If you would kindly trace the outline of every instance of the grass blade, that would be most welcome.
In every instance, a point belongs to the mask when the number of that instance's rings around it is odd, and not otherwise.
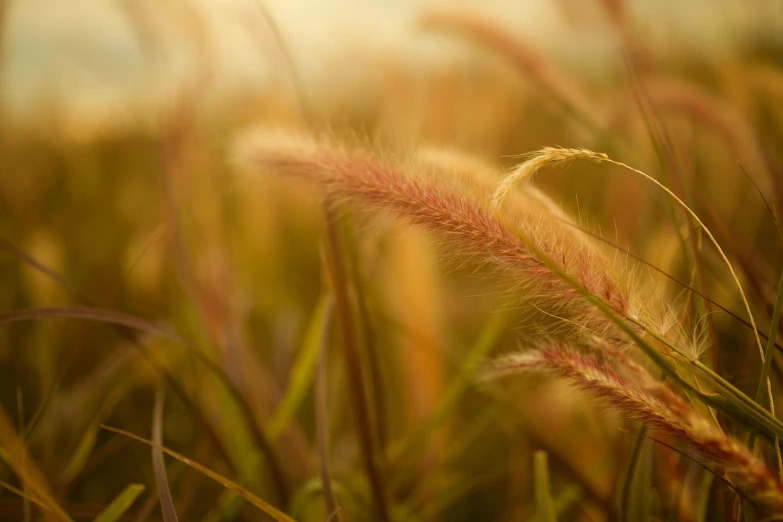
[[[94,522],[114,522],[118,521],[138,497],[144,490],[146,486],[139,484],[130,484],[106,507],[94,520]]]
[[[341,241],[334,213],[327,207],[327,263],[335,295],[336,310],[342,336],[347,379],[355,417],[356,428],[364,466],[370,485],[375,503],[377,514],[381,522],[387,522],[389,518],[383,477],[378,467],[378,460],[375,454],[375,447],[366,390],[362,374],[362,366],[355,329],[354,315],[348,293],[348,283],[342,253]]]
[[[375,416],[375,433],[380,456],[385,459],[385,449],[387,445],[387,409],[384,394],[384,382],[378,350],[367,301],[366,281],[359,268],[359,253],[355,238],[349,232],[355,229],[351,220],[346,218],[343,224],[343,237],[349,239],[345,246],[345,252],[348,256],[347,263],[350,273],[348,274],[355,291],[356,299],[357,316],[364,352],[367,356],[366,362],[369,375],[371,398]]]
[[[71,306],[73,307],[45,307],[15,310],[0,313],[0,324],[47,318],[62,318],[79,319],[99,322],[128,327],[142,332],[155,335],[181,343],[183,342],[182,338],[175,333],[165,328],[135,316],[113,310],[95,307]]]
[[[696,522],[708,522],[709,503],[710,495],[715,475],[711,473],[704,473],[699,485],[698,496],[695,502],[695,518]]]
[[[163,410],[165,399],[165,389],[160,382],[156,388],[155,400],[153,416],[152,439],[155,444],[151,449],[153,469],[156,487],[159,499],[164,522],[177,522],[178,520],[172,497],[168,483],[163,455],[161,448],[163,444],[162,428],[163,418]]]
[[[758,404],[762,404],[765,383],[769,387],[771,386],[768,379],[771,366],[777,333],[778,326],[783,306],[783,273],[782,271],[778,287],[777,295],[765,351],[763,365],[756,393],[755,400]],[[748,444],[751,449],[754,447],[756,436],[756,430],[752,430],[750,435]],[[769,392],[770,396],[772,392],[770,387]],[[783,466],[780,466],[782,472]]]
[[[24,440],[28,429],[25,422],[24,405],[24,400],[22,388],[18,386],[17,389],[17,409],[19,429],[21,434],[21,439]],[[31,522],[32,518],[31,506],[29,498],[26,494],[23,498],[23,512],[24,522]]]
[[[55,499],[43,473],[34,463],[28,454],[24,444],[18,436],[4,408],[0,405],[0,459],[5,460],[19,477],[24,485],[25,490],[47,506],[48,510],[44,514],[46,520],[59,520],[67,522],[72,522],[71,518]],[[28,494],[22,498],[28,498]]]
[[[542,522],[557,522],[557,518],[554,503],[551,492],[551,488],[549,475],[548,456],[545,451],[539,450],[534,453],[533,460],[534,485],[537,509],[537,513],[540,515]]]
[[[0,481],[0,487],[4,488],[13,493],[17,495],[25,501],[36,505],[42,509],[51,512],[52,510],[49,506],[37,498],[29,494],[24,491],[17,488],[3,481]]]
[[[635,439],[631,455],[625,475],[621,491],[619,519],[622,522],[631,520],[629,511],[631,499],[631,488],[641,454],[642,446],[647,434],[647,429],[645,425],[642,425]]]
[[[633,481],[631,496],[634,502],[630,506],[631,512],[628,516],[627,520],[635,522],[647,522],[650,520],[652,504],[653,470],[653,447],[650,441],[645,438],[641,440],[635,473],[632,479]]]
[[[329,460],[329,425],[327,393],[328,389],[327,383],[328,373],[328,323],[329,319],[327,315],[319,341],[318,362],[317,372],[314,393],[314,397],[316,421],[316,434],[320,476],[327,513],[332,513],[339,521],[339,508],[334,497]]]
[[[268,438],[272,441],[276,440],[281,435],[301,404],[314,378],[318,361],[319,346],[330,321],[333,306],[332,299],[324,293],[319,300],[314,311],[306,333],[304,343],[291,369],[289,383],[282,401],[267,427]]]
[[[241,486],[220,474],[213,471],[203,465],[191,460],[183,455],[154,442],[124,430],[102,425],[104,429],[130,438],[153,447],[157,447],[164,453],[172,457],[230,490],[235,492],[249,503],[268,515],[278,522],[297,522],[290,517],[267,502],[263,500]]]
[[[436,410],[421,428],[400,444],[399,448],[394,451],[391,459],[396,466],[405,462],[410,466],[415,462],[415,458],[423,452],[431,435],[442,423],[458,404],[461,398],[471,385],[472,381],[488,353],[495,347],[507,324],[508,318],[506,314],[498,314],[493,316],[484,328],[464,359],[458,375],[446,390],[440,404]]]

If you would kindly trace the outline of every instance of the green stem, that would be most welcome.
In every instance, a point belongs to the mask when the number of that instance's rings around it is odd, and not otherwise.
[[[765,350],[765,355],[761,375],[758,385],[755,399],[756,403],[761,404],[764,391],[764,386],[768,381],[768,377],[771,367],[771,363],[773,359],[773,353],[777,331],[781,313],[781,308],[783,308],[783,272],[782,270],[779,283],[776,301],[770,326],[770,332]],[[749,435],[748,447],[752,450],[754,446],[756,437],[756,431],[754,428]]]

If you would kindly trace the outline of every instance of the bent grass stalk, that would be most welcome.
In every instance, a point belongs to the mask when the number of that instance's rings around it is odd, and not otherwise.
[[[763,363],[766,357],[751,308],[741,283],[730,261],[709,229],[692,209],[668,188],[651,176],[624,163],[609,158],[606,154],[593,152],[586,149],[564,149],[547,147],[534,154],[527,160],[514,169],[498,187],[493,196],[493,207],[498,208],[512,187],[522,181],[529,178],[545,166],[561,163],[576,159],[587,159],[597,162],[611,163],[635,173],[654,184],[680,205],[698,224],[710,239],[727,267],[738,290],[750,322],[756,343]],[[770,411],[774,416],[774,402],[770,380],[767,378],[767,386],[770,403]]]
[[[661,395],[658,389],[649,389],[601,364],[589,356],[580,354],[562,345],[555,344],[542,349],[506,357],[495,363],[493,373],[498,376],[531,371],[553,373],[562,377],[580,389],[604,400],[626,415],[642,421],[654,428],[683,440],[708,461],[713,472],[723,471],[732,484],[765,509],[776,511],[783,509],[783,485],[765,464],[736,439],[726,435],[714,424],[672,393]]]
[[[247,167],[271,171],[318,186],[332,198],[376,210],[386,210],[435,233],[453,247],[454,253],[477,258],[500,268],[533,286],[542,300],[552,303],[557,311],[574,314],[590,330],[607,332],[619,329],[649,357],[679,386],[710,406],[759,428],[770,438],[783,434],[783,423],[716,374],[659,335],[633,313],[626,290],[619,286],[596,264],[573,264],[575,243],[551,243],[527,220],[521,219],[516,222],[499,209],[492,209],[489,199],[484,200],[463,186],[461,191],[424,171],[414,176],[399,162],[386,162],[367,152],[353,151],[311,138],[264,131],[246,136],[237,146],[237,161]],[[666,358],[638,334],[646,331],[674,350],[684,362],[708,374],[724,393],[726,403],[701,392],[682,379]],[[553,154],[555,158],[589,156],[606,162],[600,154],[580,151]],[[524,171],[510,174],[517,180],[527,177]],[[639,171],[642,175],[669,191],[653,179]],[[531,232],[525,233],[521,230],[525,225]]]
[[[572,245],[559,244],[556,248],[538,236],[525,234],[519,224],[497,207],[469,192],[457,190],[425,176],[414,177],[398,162],[392,165],[367,153],[353,152],[314,141],[263,134],[245,141],[239,149],[239,159],[258,169],[266,169],[318,185],[330,197],[378,210],[382,208],[436,233],[459,253],[476,256],[527,280],[561,301],[560,307],[585,319],[587,312],[575,304],[578,297],[603,315],[602,329],[616,328],[653,360],[676,385],[702,402],[758,429],[770,438],[783,434],[783,423],[693,357],[689,356],[643,322],[631,311],[626,293],[619,299],[610,292],[601,294],[586,284],[607,276],[587,276],[568,263],[569,256],[563,249]],[[676,358],[706,374],[720,393],[714,397],[697,390],[680,376],[664,354],[659,352],[642,337],[645,332],[673,350]],[[642,385],[655,390],[661,400],[685,404],[672,391],[651,378],[641,379]],[[583,150],[571,154],[560,152],[552,156],[566,162],[570,158],[584,157],[615,163],[604,156]],[[759,500],[765,505],[783,502],[780,491],[759,479],[771,498]],[[716,460],[714,449],[696,439],[695,446],[704,457]],[[704,421],[716,438],[723,433],[709,421]],[[527,176],[524,171],[512,173],[514,182]],[[717,448],[724,453],[739,451],[732,444],[730,448]],[[665,187],[642,172],[638,172],[674,196]],[[621,361],[626,366],[639,376],[640,370]],[[508,190],[514,183],[510,182],[500,187]],[[753,476],[743,478],[740,468],[740,480],[751,480]],[[689,432],[680,430],[687,441]],[[502,192],[496,203],[502,203]]]
[[[614,281],[596,258],[570,234],[552,234],[542,214],[516,216],[516,219],[499,219],[492,211],[487,198],[482,198],[477,188],[469,185],[459,186],[458,181],[437,171],[418,170],[413,172],[400,162],[385,162],[366,152],[346,150],[328,143],[276,134],[262,133],[240,143],[238,154],[240,161],[255,169],[265,169],[317,185],[336,201],[345,201],[374,210],[387,210],[415,225],[422,226],[446,242],[454,255],[474,258],[501,269],[513,276],[517,282],[527,284],[531,292],[557,309],[580,319],[581,323],[601,332],[613,328],[610,323],[585,304],[576,291],[550,270],[526,245],[517,232],[521,228],[538,241],[537,248],[558,261],[560,267],[593,293],[600,296],[618,314],[625,315],[630,311],[630,298],[626,289]],[[444,179],[451,180],[454,184],[447,184]]]
[[[294,519],[233,481],[201,464],[190,459],[179,453],[169,449],[153,441],[139,436],[127,431],[111,427],[106,425],[101,425],[104,430],[118,434],[147,445],[153,448],[157,448],[166,454],[238,495],[246,501],[266,514],[272,519],[278,522],[296,522]]]

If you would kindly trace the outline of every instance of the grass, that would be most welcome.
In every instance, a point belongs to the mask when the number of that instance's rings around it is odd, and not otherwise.
[[[216,117],[205,101],[224,78],[214,77],[209,41],[189,42],[212,23],[190,8],[183,38],[199,50],[198,71],[145,130],[116,122],[102,135],[94,117],[56,127],[66,134],[16,131],[12,120],[0,125],[0,282],[0,520],[115,521],[239,520],[356,521],[516,520],[559,521],[768,521],[783,519],[783,423],[775,407],[781,400],[783,283],[779,221],[783,130],[781,54],[774,43],[746,41],[708,59],[683,47],[681,62],[672,61],[620,1],[595,5],[590,29],[607,36],[615,64],[581,68],[487,15],[454,7],[419,11],[407,24],[418,40],[455,47],[427,65],[356,44],[350,63],[367,77],[346,100],[339,68],[323,84],[313,82],[293,36],[261,5],[262,39],[274,64],[266,88],[221,104]],[[587,46],[588,34],[574,26],[568,39]],[[90,135],[67,136],[67,129],[90,127]],[[169,40],[146,38],[151,50]]]

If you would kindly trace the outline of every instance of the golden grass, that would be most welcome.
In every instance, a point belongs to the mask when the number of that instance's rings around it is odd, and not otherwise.
[[[214,7],[215,21],[189,2],[156,13],[150,2],[125,2],[114,10],[119,47],[105,46],[93,59],[143,44],[143,53],[112,62],[139,90],[112,114],[60,106],[69,99],[105,103],[98,93],[72,91],[52,98],[52,107],[19,106],[7,114],[55,115],[23,129],[11,118],[0,122],[0,501],[0,520],[149,521],[201,520],[402,521],[477,520],[755,522],[778,519],[783,511],[780,444],[783,423],[775,413],[780,397],[783,278],[779,278],[782,115],[779,46],[761,30],[725,55],[712,42],[706,55],[672,33],[663,40],[629,3],[606,0],[593,7],[560,2],[547,16],[562,18],[563,42],[547,42],[511,8],[464,10],[457,6],[385,13],[382,25],[355,29],[366,41],[334,42],[342,59],[317,60],[302,55],[319,33],[295,34],[288,10],[275,5]],[[161,102],[160,77],[138,82],[138,71],[165,71],[181,45],[197,51]],[[250,92],[233,83],[256,75],[230,67],[254,62],[270,70],[267,86]],[[19,70],[20,32],[13,26],[3,42],[12,73]],[[696,20],[681,18],[692,39],[707,32]],[[104,70],[86,56],[77,62],[87,75]],[[665,39],[680,47],[676,58],[666,53]],[[25,10],[0,17],[15,24]],[[213,33],[229,18],[230,34]]]

